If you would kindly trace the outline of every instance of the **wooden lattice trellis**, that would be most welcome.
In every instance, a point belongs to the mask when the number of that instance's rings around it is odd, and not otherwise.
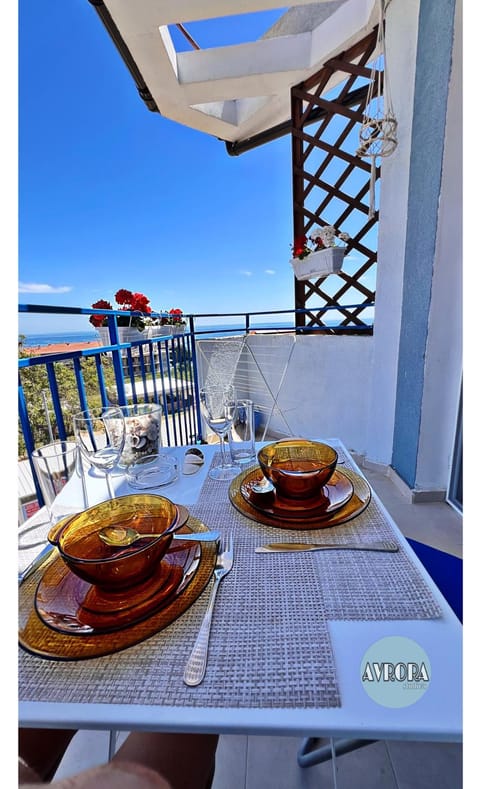
[[[293,215],[294,238],[306,235],[316,226],[333,225],[338,231],[349,233],[350,237],[342,270],[323,279],[303,281],[295,280],[295,308],[309,310],[297,316],[297,327],[326,327],[335,319],[338,326],[330,330],[335,333],[372,332],[375,290],[378,211],[368,220],[371,163],[356,156],[359,130],[363,116],[372,70],[366,66],[372,59],[377,41],[377,27],[353,47],[328,61],[320,71],[291,90],[292,111]],[[376,184],[380,176],[380,167],[376,168]],[[346,75],[339,82],[339,72]]]

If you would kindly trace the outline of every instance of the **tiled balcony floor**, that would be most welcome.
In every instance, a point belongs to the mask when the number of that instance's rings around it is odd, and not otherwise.
[[[339,789],[462,789],[462,746],[458,744],[403,742],[375,742],[336,759],[336,781]],[[217,764],[213,789],[311,789],[315,788],[334,789],[331,761],[305,769],[298,767],[296,759],[301,740],[296,738],[228,735],[221,737],[217,753]],[[392,481],[377,471],[364,469],[366,476],[405,535],[459,556],[462,556],[462,518],[446,503],[430,503],[412,504]],[[81,731],[76,735],[57,773],[57,777],[73,774],[88,766],[101,763],[107,759],[109,737],[108,732]]]
[[[336,775],[337,789],[462,789],[462,746],[458,744],[389,741],[373,743],[336,759]],[[296,757],[301,742],[298,738],[231,735],[221,736],[217,751],[216,770],[212,789],[335,789],[331,761],[305,769],[298,767]],[[76,735],[57,773],[57,777],[72,775],[87,767],[105,762],[108,751],[108,732],[81,731]],[[124,738],[121,734],[118,743]]]

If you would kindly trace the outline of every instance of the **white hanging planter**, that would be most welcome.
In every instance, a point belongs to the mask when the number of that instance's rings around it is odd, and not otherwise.
[[[134,342],[139,340],[146,339],[146,334],[145,330],[140,331],[134,327],[118,327],[119,338],[120,342]]]
[[[133,342],[143,339],[147,336],[144,331],[140,331],[134,327],[117,327],[120,343]],[[98,327],[97,330],[100,336],[101,341],[103,345],[111,345],[110,335],[108,327]]]
[[[184,324],[179,324],[175,325],[149,326],[141,331],[134,327],[118,327],[119,340],[121,343],[138,341],[144,339],[150,339],[163,336],[171,336],[175,334],[183,334],[186,328]],[[111,345],[108,327],[98,327],[97,329],[102,345]]]
[[[110,345],[111,343],[110,338],[109,331],[108,327],[97,327],[97,331],[99,335],[100,339],[102,345]]]
[[[170,330],[171,335],[182,334],[185,332],[186,326],[185,324],[173,324],[168,327]]]
[[[160,326],[150,326],[146,328],[148,338],[150,339],[162,336],[166,336],[170,335],[170,325],[162,325]]]
[[[289,261],[294,271],[296,279],[302,281],[325,277],[330,274],[337,272],[341,269],[345,252],[345,247],[329,247],[311,253],[305,258],[301,259],[297,258],[293,258]]]

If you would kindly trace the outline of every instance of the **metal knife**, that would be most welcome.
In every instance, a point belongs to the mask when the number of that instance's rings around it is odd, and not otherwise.
[[[174,540],[198,541],[200,542],[217,541],[220,537],[220,531],[209,531],[207,532],[181,533],[174,533],[173,536]]]
[[[256,553],[300,552],[328,550],[360,550],[367,551],[398,552],[399,546],[393,542],[385,541],[387,542],[343,543],[273,543],[255,548]]]
[[[28,566],[22,571],[18,573],[18,582],[19,586],[37,569],[51,557],[52,553],[56,551],[56,546],[48,542],[47,542],[43,548]],[[69,520],[72,516],[72,513],[60,519],[56,524],[57,526]]]

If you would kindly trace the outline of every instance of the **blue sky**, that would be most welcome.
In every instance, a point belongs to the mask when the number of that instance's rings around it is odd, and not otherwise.
[[[228,156],[223,142],[150,112],[139,98],[133,80],[88,0],[48,0],[38,3],[19,0],[18,278],[20,302],[87,307],[100,298],[111,301],[119,287],[145,293],[156,310],[179,307],[186,312],[211,313],[293,308],[294,280],[289,261],[292,229],[290,140],[289,136],[237,157]],[[226,24],[196,23],[187,27],[202,47],[260,36],[279,13],[263,13]],[[21,316],[19,328],[23,333],[89,330],[87,317]]]

